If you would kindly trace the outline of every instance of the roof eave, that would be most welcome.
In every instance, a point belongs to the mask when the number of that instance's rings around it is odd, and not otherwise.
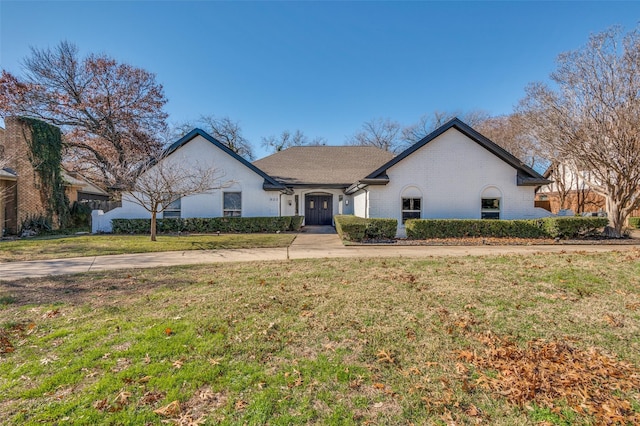
[[[532,176],[525,176],[519,171],[517,175],[517,186],[540,186],[547,185],[553,183],[553,181],[543,178],[536,177]]]
[[[279,191],[283,193],[291,195],[293,191],[285,186],[280,184],[273,184],[266,179],[263,183],[263,190],[268,191]]]
[[[368,178],[362,179],[358,181],[350,186],[345,190],[345,194],[349,195],[354,193],[361,189],[363,189],[370,185],[387,185],[390,180],[386,174],[378,178]]]

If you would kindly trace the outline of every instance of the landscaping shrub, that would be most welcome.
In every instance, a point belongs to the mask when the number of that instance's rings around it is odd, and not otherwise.
[[[20,236],[34,236],[46,232],[53,230],[52,222],[51,218],[47,217],[43,215],[33,214],[35,215],[29,215],[22,221],[20,229]]]
[[[299,230],[303,216],[284,216],[280,217],[229,217],[207,218],[187,218],[157,219],[157,233],[175,233],[179,232],[198,233],[249,233],[272,232],[295,230]],[[112,219],[112,233],[142,234],[150,232],[150,219]]]
[[[361,241],[365,239],[391,239],[395,237],[397,229],[397,220],[393,219],[380,219],[364,218],[348,215],[336,215],[334,218],[337,232],[343,240],[354,241]]]
[[[543,228],[547,234],[551,237],[571,238],[586,234],[592,233],[603,227],[607,226],[609,222],[607,218],[595,217],[551,217],[543,219]]]
[[[605,218],[581,217],[550,217],[541,219],[519,220],[430,219],[410,219],[405,222],[407,238],[414,239],[481,237],[539,238],[548,237],[572,238],[592,232],[607,225],[609,221]]]
[[[298,231],[301,229],[303,221],[304,221],[304,216],[291,216],[291,224],[289,230],[294,231]]]
[[[92,209],[86,204],[75,201],[72,205],[70,209],[70,214],[68,222],[65,227],[70,228],[90,228],[91,213]]]
[[[629,225],[631,228],[640,229],[640,217],[630,217],[628,220]]]
[[[476,237],[506,237],[539,238],[546,236],[540,224],[540,220],[483,220],[479,219],[475,220],[471,219],[408,219],[405,224],[408,239],[415,239],[452,238]]]

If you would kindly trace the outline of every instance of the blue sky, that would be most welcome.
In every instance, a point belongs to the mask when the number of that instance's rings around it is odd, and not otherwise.
[[[493,115],[508,114],[524,93],[527,82],[545,81],[554,69],[557,54],[583,46],[590,33],[599,32],[617,23],[628,30],[639,24],[640,2],[299,2],[127,1],[0,1],[0,63],[2,68],[20,75],[22,59],[29,54],[29,47],[52,47],[62,40],[76,42],[82,53],[99,52],[155,73],[169,101],[166,107],[171,123],[197,119],[202,114],[226,115],[239,121],[246,137],[252,142],[258,158],[266,154],[260,147],[260,137],[300,128],[309,138],[324,137],[331,144],[342,144],[367,120],[378,117],[391,118],[408,125],[435,110],[484,110]]]

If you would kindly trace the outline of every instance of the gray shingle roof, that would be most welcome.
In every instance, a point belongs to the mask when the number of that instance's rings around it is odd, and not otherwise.
[[[306,185],[315,184],[348,186],[363,178],[393,158],[393,154],[379,148],[362,146],[300,146],[289,148],[254,162],[252,164],[278,181],[286,185]]]

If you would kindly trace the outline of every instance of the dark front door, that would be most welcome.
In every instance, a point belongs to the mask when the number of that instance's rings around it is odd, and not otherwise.
[[[332,225],[332,195],[305,195],[305,225]]]

